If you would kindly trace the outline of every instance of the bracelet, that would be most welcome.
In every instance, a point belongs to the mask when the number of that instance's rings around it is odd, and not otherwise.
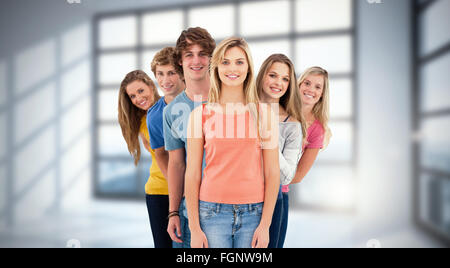
[[[174,216],[179,216],[179,211],[172,211],[170,212],[169,213],[167,219],[168,219]]]

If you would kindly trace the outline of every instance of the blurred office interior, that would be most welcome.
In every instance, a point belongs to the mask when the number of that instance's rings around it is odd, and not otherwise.
[[[117,100],[119,84],[127,72],[142,68],[154,79],[150,64],[154,54],[164,46],[173,46],[182,30],[191,26],[205,27],[218,42],[229,36],[238,35],[248,40],[257,70],[267,56],[273,53],[284,53],[293,60],[298,75],[309,66],[320,65],[329,71],[331,80],[330,127],[333,133],[329,147],[320,154],[313,168],[302,183],[291,187],[289,224],[285,247],[447,247],[450,242],[450,78],[450,0],[445,0],[197,0],[2,0],[0,12],[0,247],[65,247],[71,239],[79,241],[82,247],[153,247],[144,193],[151,157],[146,153],[136,168],[121,135],[117,119]]]

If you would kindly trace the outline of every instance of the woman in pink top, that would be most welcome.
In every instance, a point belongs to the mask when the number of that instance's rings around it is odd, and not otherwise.
[[[278,155],[278,120],[268,105],[260,107],[254,79],[253,63],[247,43],[241,38],[232,37],[222,41],[215,50],[212,57],[210,70],[211,78],[211,88],[207,104],[196,109],[190,115],[187,144],[187,163],[185,179],[185,191],[192,247],[209,247],[232,248],[267,247],[269,240],[269,229],[280,183]],[[201,168],[204,153],[206,165],[202,177]]]
[[[303,143],[302,147],[303,153],[298,164],[296,173],[291,183],[292,184],[300,183],[311,168],[320,150],[327,147],[332,134],[328,126],[329,116],[329,83],[328,72],[320,67],[310,67],[302,74],[298,81],[299,89],[302,102],[302,113],[306,123],[307,134],[306,139]],[[285,192],[288,192],[288,188],[284,188]]]
[[[302,113],[306,126],[306,137],[303,141],[302,148],[302,155],[298,163],[296,172],[290,184],[300,183],[311,168],[315,161],[320,150],[326,148],[332,133],[328,127],[329,113],[329,80],[327,71],[319,67],[310,67],[301,76],[298,81],[299,90],[302,104]],[[281,218],[281,228],[278,240],[278,247],[282,247],[284,243],[286,235],[288,222],[289,196],[288,198],[289,185],[282,185],[283,199],[283,210]]]

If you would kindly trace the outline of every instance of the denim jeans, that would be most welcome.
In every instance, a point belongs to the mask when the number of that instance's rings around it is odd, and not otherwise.
[[[239,205],[223,204],[199,201],[199,213],[200,225],[207,238],[209,248],[251,248],[251,244],[253,239],[254,233],[260,222],[262,214],[263,203]]]
[[[278,243],[278,248],[283,248],[287,232],[288,223],[289,203],[289,196],[287,192],[286,193],[282,193],[283,199],[283,211],[281,225],[279,238]]]
[[[185,203],[185,198],[183,197],[180,203],[179,212],[180,221],[181,235],[180,239],[184,242],[180,243],[173,242],[173,248],[190,248],[191,237],[188,220],[187,211]]]
[[[280,235],[282,227],[284,211],[284,205],[283,194],[281,190],[281,185],[280,187],[275,207],[273,214],[272,219],[271,225],[269,231],[270,238],[268,248],[279,248]]]
[[[168,221],[167,216],[167,212],[169,208],[169,202],[168,195],[146,195],[146,200],[147,208],[149,216],[150,224],[155,248],[172,248],[172,241],[167,231]]]

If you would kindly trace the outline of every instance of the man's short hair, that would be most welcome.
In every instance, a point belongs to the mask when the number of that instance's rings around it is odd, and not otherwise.
[[[181,75],[183,73],[179,73],[178,69],[176,66],[174,59],[175,47],[165,47],[155,54],[155,55],[151,63],[151,68],[152,72],[156,75],[156,68],[159,64],[159,66],[169,65],[169,64],[173,66],[177,72]]]
[[[193,27],[187,29],[182,31],[176,43],[175,52],[173,56],[175,64],[177,71],[183,74],[182,66],[180,66],[182,52],[189,47],[196,44],[200,45],[209,56],[211,57],[216,45],[214,40],[208,32],[207,30],[200,27],[191,28]]]

